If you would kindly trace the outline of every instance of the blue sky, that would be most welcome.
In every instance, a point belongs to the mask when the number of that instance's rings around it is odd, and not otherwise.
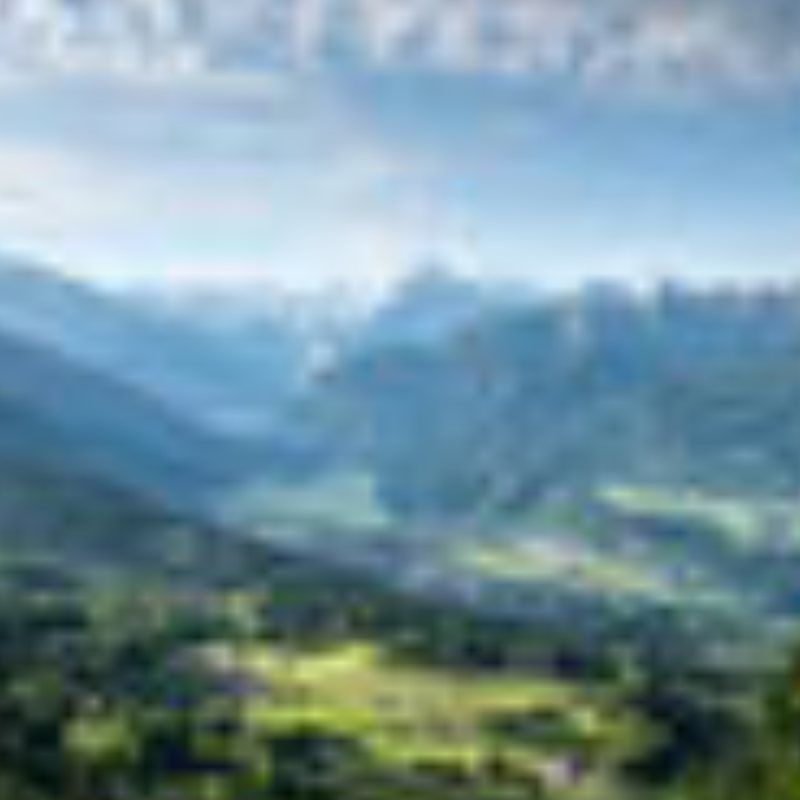
[[[379,291],[418,264],[443,260],[475,273],[563,286],[588,278],[619,278],[639,283],[678,274],[698,281],[800,279],[800,5],[794,0],[226,0],[6,0],[0,6],[0,248],[31,254],[72,272],[112,284],[138,282],[237,290],[275,283],[302,288],[347,284],[367,292]]]

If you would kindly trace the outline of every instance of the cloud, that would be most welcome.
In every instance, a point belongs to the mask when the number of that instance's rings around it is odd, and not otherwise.
[[[756,92],[797,88],[800,83],[800,19],[781,1],[763,0],[757,4],[738,0],[662,0],[629,9],[628,13],[617,18],[615,34],[599,40],[588,51],[584,65],[588,74],[597,78],[616,81],[627,76],[633,82],[671,84],[692,88],[725,88]]]
[[[21,75],[50,71],[64,75],[83,75],[105,71],[121,76],[135,76],[168,74],[176,76],[197,68],[202,58],[199,42],[186,37],[174,11],[179,6],[169,0],[124,0],[120,3],[55,0],[6,0],[0,10],[0,49],[5,68]]]
[[[481,74],[502,74],[526,77],[547,74],[616,86],[654,81],[681,83],[691,87],[721,87],[741,90],[795,87],[800,81],[800,15],[795,4],[782,0],[639,0],[422,0],[399,3],[388,0],[363,0],[350,6],[352,28],[358,30],[365,48],[383,62]]]
[[[800,85],[800,6],[793,0],[107,0],[0,0],[0,226],[6,244],[49,254],[108,280],[182,280],[245,283],[268,276],[288,283],[344,282],[377,289],[432,249],[475,254],[475,241],[496,222],[485,212],[485,185],[472,194],[449,188],[481,167],[449,147],[453,138],[446,125],[428,140],[425,120],[415,120],[416,133],[403,137],[370,106],[372,95],[350,90],[351,70],[427,77],[431,73],[522,82],[551,78],[612,93],[629,87],[682,87],[755,93],[792,92]],[[470,136],[480,140],[481,158],[504,158],[491,132],[482,128],[485,107],[476,96]]]
[[[110,285],[129,282],[222,285],[234,287],[276,283],[302,289],[328,283],[355,285],[369,295],[380,290],[421,257],[422,244],[457,236],[455,226],[426,189],[427,174],[410,156],[388,147],[350,116],[309,100],[308,106],[296,100],[291,108],[239,98],[196,101],[176,106],[172,98],[163,104],[131,104],[128,95],[117,109],[108,98],[91,117],[91,136],[81,127],[55,136],[16,134],[0,129],[0,224],[4,246],[57,259],[68,269]]]
[[[596,82],[682,81],[738,89],[787,88],[800,84],[800,13],[794,0],[513,0],[238,0],[224,3],[217,0],[5,0],[0,3],[0,64],[19,75],[102,75],[135,80],[217,79],[222,75],[263,78],[272,71],[311,67],[331,62],[345,53],[366,68],[422,69],[521,76],[553,74]]]

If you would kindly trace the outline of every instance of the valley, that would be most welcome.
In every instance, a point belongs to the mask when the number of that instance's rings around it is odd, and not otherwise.
[[[0,796],[12,800],[637,800],[794,800],[793,788],[773,788],[792,773],[797,724],[793,660],[800,608],[800,455],[798,429],[800,325],[795,296],[669,293],[642,301],[620,290],[560,299],[509,300],[469,283],[448,288],[438,274],[429,293],[422,278],[388,306],[333,332],[270,315],[267,322],[207,320],[62,283],[54,290],[44,272],[13,282],[26,293],[0,313]],[[293,340],[291,366],[272,373],[271,349]],[[104,353],[81,321],[104,319]],[[215,366],[205,371],[199,354],[213,340]]]

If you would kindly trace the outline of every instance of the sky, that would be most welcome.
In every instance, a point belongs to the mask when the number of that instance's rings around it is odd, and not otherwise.
[[[700,282],[800,280],[800,2],[789,0],[0,0],[0,251],[23,254],[104,284],[212,288],[245,292],[274,284],[298,290],[337,287],[377,294],[415,268],[435,262],[484,277],[523,278],[548,286],[571,286],[587,279],[619,279],[638,284],[678,277]]]

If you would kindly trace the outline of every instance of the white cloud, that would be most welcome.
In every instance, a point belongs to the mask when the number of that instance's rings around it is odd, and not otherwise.
[[[57,0],[6,0],[0,11],[0,49],[6,68],[23,75],[43,71],[52,71],[69,75],[90,74],[105,71],[122,76],[136,76],[167,73],[177,75],[196,68],[202,56],[198,43],[187,38],[177,20],[168,10],[178,8],[176,3],[168,1],[126,0],[119,3],[98,2],[70,3]]]
[[[338,80],[327,81],[325,68],[343,54],[366,69],[492,75],[520,80],[547,74],[606,88],[670,84],[755,91],[786,90],[800,83],[800,15],[780,16],[795,0],[141,0],[0,0],[0,229],[5,243],[57,256],[107,280],[147,279],[245,283],[268,275],[288,283],[352,282],[375,290],[421,256],[419,247],[470,250],[471,232],[457,214],[471,214],[470,198],[450,196],[404,142],[399,153],[368,127],[369,108],[353,108]],[[15,85],[28,101],[42,88],[33,134],[15,125]]]
[[[427,176],[410,158],[390,150],[347,116],[331,117],[319,109],[292,108],[290,115],[277,114],[282,126],[260,109],[248,120],[245,106],[229,117],[210,114],[204,105],[180,107],[173,118],[171,105],[129,111],[119,122],[142,148],[125,143],[17,137],[0,132],[0,228],[3,232],[2,246],[58,259],[68,269],[104,282],[209,283],[236,286],[275,282],[292,286],[346,283],[373,294],[419,258],[421,245],[455,235],[453,225],[424,188]],[[175,122],[203,133],[176,147],[166,138]]]
[[[587,73],[608,82],[627,78],[637,84],[677,85],[686,88],[730,88],[748,91],[797,88],[800,80],[797,58],[800,48],[791,36],[787,39],[784,31],[775,28],[770,9],[775,10],[778,5],[767,0],[760,4],[761,14],[752,15],[752,7],[742,1],[702,0],[698,3],[687,0],[662,1],[635,9],[618,19],[619,31],[590,49],[585,62]]]
[[[232,72],[262,74],[278,65],[308,66],[324,62],[335,51],[349,51],[367,65],[529,75],[544,71],[594,78],[599,75],[616,80],[671,77],[744,88],[794,84],[800,81],[800,16],[789,0],[511,0],[209,0],[0,0],[0,63],[17,72],[82,75],[99,73],[132,79],[164,79]]]

